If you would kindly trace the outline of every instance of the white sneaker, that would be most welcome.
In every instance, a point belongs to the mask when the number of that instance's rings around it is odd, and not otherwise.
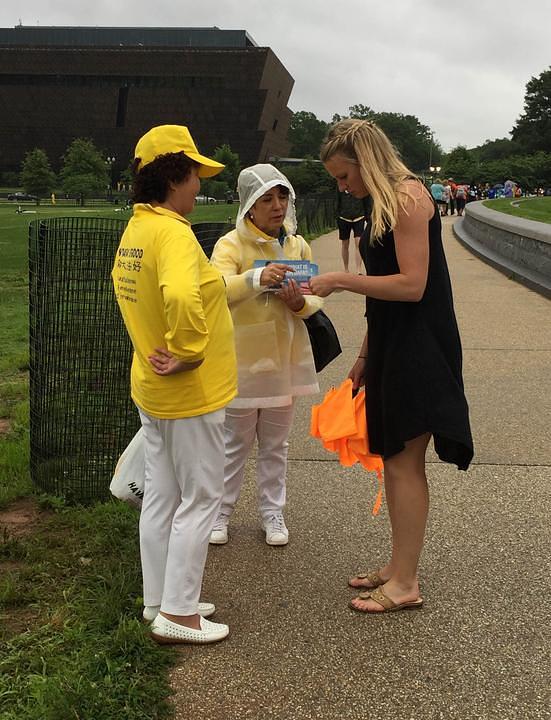
[[[198,614],[205,618],[207,618],[214,614],[216,609],[214,603],[202,602],[198,602]],[[142,615],[145,622],[152,622],[156,618],[160,611],[160,606],[145,606]]]
[[[209,540],[210,544],[220,545],[228,543],[228,532],[229,516],[223,513],[219,513],[212,530]]]
[[[289,534],[282,513],[276,513],[266,520],[263,521],[263,527],[266,534],[266,544],[274,546],[281,546],[287,544]]]
[[[151,625],[151,636],[158,644],[176,644],[187,643],[204,644],[216,642],[225,638],[229,633],[229,628],[226,624],[215,623],[201,617],[199,630],[175,623],[171,621],[159,614],[154,620]]]

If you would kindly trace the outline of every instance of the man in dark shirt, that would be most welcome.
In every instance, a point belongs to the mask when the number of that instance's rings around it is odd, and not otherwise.
[[[349,272],[349,254],[350,234],[353,233],[355,248],[355,256],[356,272],[361,275],[362,269],[362,261],[359,249],[360,238],[365,226],[366,208],[364,200],[358,199],[346,192],[339,192],[337,199],[337,224],[342,247],[342,256],[345,272]]]

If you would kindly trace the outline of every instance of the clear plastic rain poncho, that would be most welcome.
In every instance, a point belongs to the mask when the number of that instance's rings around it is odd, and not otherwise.
[[[244,169],[238,177],[238,191],[240,204],[236,220],[236,227],[238,231],[244,231],[247,214],[256,201],[269,190],[280,185],[289,189],[289,199],[286,216],[284,220],[284,226],[288,234],[295,235],[297,227],[295,204],[295,192],[289,180],[276,168],[270,164],[258,164]]]
[[[275,294],[260,284],[262,269],[267,263],[288,260],[312,260],[311,248],[302,237],[296,234],[295,193],[288,179],[271,164],[259,164],[242,170],[238,180],[240,205],[235,228],[219,239],[212,254],[211,262],[222,274],[226,282],[226,293],[233,320],[238,369],[238,396],[231,401],[229,407],[241,408],[283,407],[291,404],[294,397],[315,394],[319,389],[309,337],[303,320],[321,308],[323,299],[313,295],[304,295],[305,304],[301,310],[294,312]],[[284,220],[285,238],[268,236],[247,220],[247,213],[261,196],[279,184],[289,190],[288,210]]]

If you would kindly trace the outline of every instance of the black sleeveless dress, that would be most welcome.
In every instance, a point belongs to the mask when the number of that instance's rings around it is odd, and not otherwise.
[[[461,470],[467,470],[473,456],[473,446],[462,376],[462,349],[455,315],[449,274],[442,244],[440,215],[437,209],[429,222],[429,262],[427,286],[420,302],[396,302],[367,298],[368,344],[366,371],[366,406],[370,451],[387,459],[403,450],[405,442],[427,432],[433,434],[435,450],[441,460],[455,464]],[[375,244],[369,245],[370,222],[368,222],[359,247],[369,275],[391,275],[399,272],[393,233],[389,231]]]

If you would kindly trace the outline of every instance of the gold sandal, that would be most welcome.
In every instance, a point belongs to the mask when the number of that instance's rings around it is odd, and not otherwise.
[[[423,599],[420,597],[415,600],[397,604],[387,596],[382,588],[379,587],[372,591],[360,593],[356,599],[365,600],[371,599],[383,607],[382,611],[370,610],[364,610],[355,606],[350,601],[349,606],[353,610],[367,614],[381,614],[406,609],[411,609],[420,608],[423,604]]]
[[[382,579],[377,570],[364,573],[358,573],[353,577],[349,579],[348,584],[351,587],[355,589],[360,589],[373,590],[386,582],[386,581]],[[352,581],[356,579],[361,580],[366,580],[370,583],[368,584],[353,585]]]

